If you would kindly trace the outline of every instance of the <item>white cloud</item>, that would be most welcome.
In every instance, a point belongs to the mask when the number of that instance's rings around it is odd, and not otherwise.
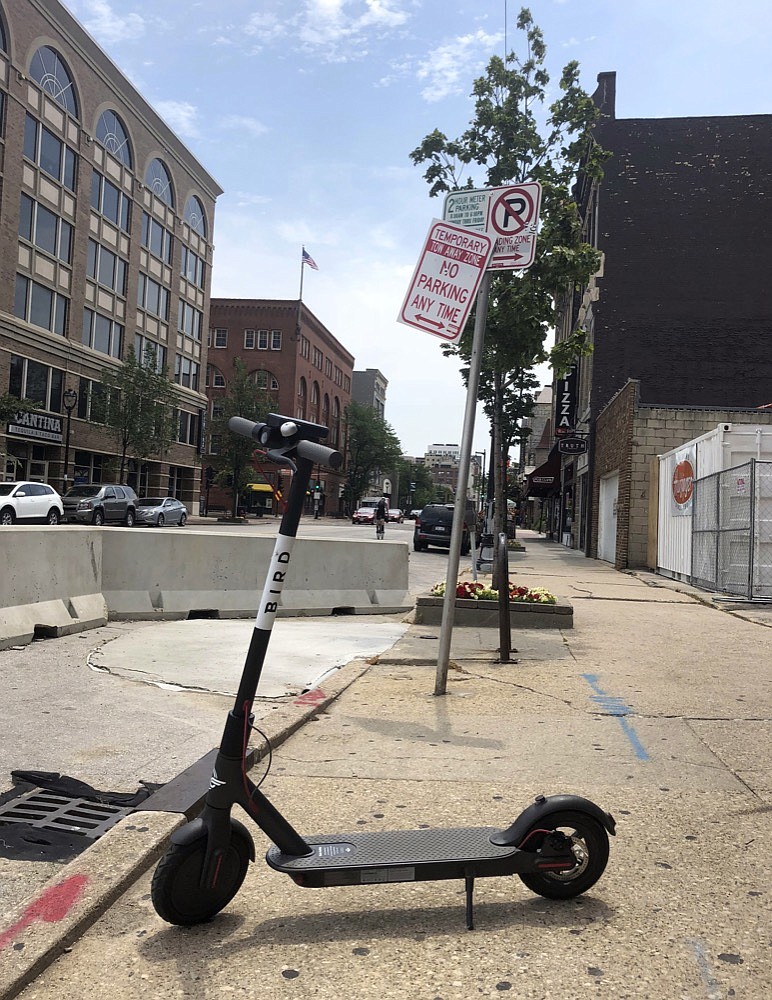
[[[101,43],[108,45],[128,40],[135,40],[145,35],[146,21],[140,14],[134,13],[118,15],[107,0],[85,0],[85,12],[83,18],[83,22],[87,30]]]
[[[488,34],[480,29],[473,34],[464,35],[436,48],[419,66],[417,76],[420,81],[428,81],[420,95],[430,104],[448,97],[469,93],[471,79],[480,71],[501,40],[501,34]]]
[[[297,33],[305,50],[321,55],[327,62],[343,62],[353,59],[361,59],[367,55],[366,40],[373,34],[379,36],[393,31],[403,26],[409,20],[409,14],[401,7],[401,0],[342,0],[306,0],[305,10],[297,22]]]
[[[198,110],[194,105],[183,101],[158,101],[153,104],[155,109],[178,136],[184,139],[193,139],[201,137],[197,122]]]
[[[260,137],[268,131],[267,127],[256,119],[247,116],[233,115],[227,115],[220,123],[221,127],[227,130],[231,130],[246,133],[253,137]]]

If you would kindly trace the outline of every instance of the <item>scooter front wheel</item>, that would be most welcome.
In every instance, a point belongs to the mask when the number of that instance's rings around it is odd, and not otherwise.
[[[151,895],[153,906],[160,917],[171,924],[189,926],[209,921],[233,899],[243,883],[253,851],[252,839],[241,826],[232,822],[230,844],[219,866],[216,885],[211,888],[201,887],[200,880],[206,849],[206,838],[201,838],[189,844],[171,845],[157,866],[152,880]]]
[[[530,829],[520,845],[523,851],[537,851],[552,832],[559,831],[572,842],[571,850],[576,860],[575,867],[566,871],[519,873],[520,880],[532,891],[547,898],[558,899],[572,898],[586,891],[598,881],[604,872],[609,856],[609,843],[607,833],[601,824],[591,816],[585,813],[565,811],[547,815]]]

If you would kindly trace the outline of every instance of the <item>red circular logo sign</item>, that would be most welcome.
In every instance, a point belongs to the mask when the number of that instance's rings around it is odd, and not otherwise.
[[[689,502],[693,494],[694,472],[691,462],[687,460],[683,460],[677,464],[673,474],[672,485],[672,492],[675,503],[679,505],[684,505]]]

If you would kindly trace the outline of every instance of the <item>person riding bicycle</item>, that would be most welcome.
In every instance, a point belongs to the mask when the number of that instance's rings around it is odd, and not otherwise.
[[[379,501],[375,511],[376,537],[380,538],[384,537],[384,531],[388,513],[388,507],[386,498],[382,497]]]

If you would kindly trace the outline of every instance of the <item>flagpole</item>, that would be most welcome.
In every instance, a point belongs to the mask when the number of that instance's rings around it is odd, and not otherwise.
[[[300,283],[298,303],[296,325],[296,339],[299,343],[300,338],[301,322],[302,297],[303,291],[304,261],[303,257],[304,247],[302,245],[301,254]]]

